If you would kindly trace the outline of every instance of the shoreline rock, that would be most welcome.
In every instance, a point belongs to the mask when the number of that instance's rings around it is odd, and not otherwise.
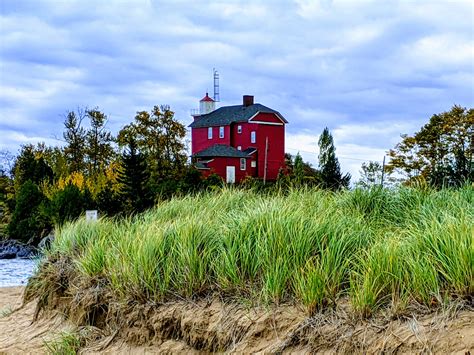
[[[16,240],[5,240],[0,242],[0,259],[28,258],[33,257],[37,253],[37,249],[32,246],[24,244]]]

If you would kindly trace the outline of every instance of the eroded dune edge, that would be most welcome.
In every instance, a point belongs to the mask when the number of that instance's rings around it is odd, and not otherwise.
[[[354,319],[350,315],[349,306],[344,306],[308,317],[302,308],[292,305],[284,305],[268,307],[246,305],[210,297],[193,302],[186,300],[178,300],[161,304],[141,303],[120,304],[104,298],[97,285],[73,296],[71,290],[51,294],[47,304],[43,303],[37,319],[33,322],[38,306],[37,298],[21,307],[21,301],[24,288],[0,288],[0,310],[10,307],[11,313],[0,317],[0,353],[46,353],[51,350],[45,345],[60,337],[66,331],[78,334],[81,338],[80,353],[125,353],[225,351],[230,352],[313,352],[332,353],[391,352],[408,353],[426,351],[437,353],[465,353],[474,349],[474,312],[468,308],[460,309],[452,308],[429,313],[418,312],[393,319],[381,315],[369,320]]]

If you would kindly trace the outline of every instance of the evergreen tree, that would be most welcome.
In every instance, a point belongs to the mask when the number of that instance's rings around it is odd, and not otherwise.
[[[293,169],[294,181],[297,186],[301,186],[303,183],[305,177],[304,164],[303,160],[301,156],[298,152],[294,159],[294,167]]]
[[[41,205],[47,200],[36,184],[29,180],[22,184],[16,196],[16,204],[15,209],[12,215],[11,220],[8,226],[8,233],[11,238],[21,240],[25,242],[29,240],[33,237],[39,237],[45,229],[50,229],[50,222],[43,216]]]
[[[146,159],[145,155],[138,150],[136,139],[129,137],[128,147],[122,155],[122,170],[119,175],[118,181],[123,185],[122,191],[121,192],[124,204],[124,208],[129,210],[131,212],[140,212],[151,206],[151,200],[149,196],[148,185],[149,176],[147,168]]]
[[[85,165],[85,155],[86,131],[82,126],[82,122],[86,114],[85,114],[84,110],[78,109],[77,113],[72,111],[67,113],[66,118],[64,123],[65,131],[63,134],[64,139],[67,144],[64,149],[64,152],[66,156],[70,172],[83,172]]]
[[[75,185],[69,183],[64,189],[57,192],[53,197],[50,206],[50,210],[49,212],[52,217],[55,224],[57,225],[61,225],[65,222],[74,220],[83,215],[87,209],[93,209],[95,206],[88,188],[82,191]]]
[[[351,176],[348,173],[343,176],[340,168],[340,165],[335,153],[335,149],[332,136],[326,126],[318,141],[320,151],[318,157],[321,176],[321,184],[323,188],[334,190],[338,190],[347,186],[348,188]]]
[[[108,122],[107,116],[96,108],[92,110],[86,110],[86,114],[90,120],[90,128],[86,134],[86,140],[87,146],[85,150],[88,166],[89,175],[95,175],[114,158],[114,150],[112,144],[114,140],[112,134],[106,128],[107,120]]]
[[[41,153],[35,149],[33,145],[23,145],[20,153],[15,161],[13,169],[13,173],[16,191],[18,191],[23,184],[28,180],[29,180],[38,185],[45,180],[51,182],[54,174],[50,166],[46,162]]]

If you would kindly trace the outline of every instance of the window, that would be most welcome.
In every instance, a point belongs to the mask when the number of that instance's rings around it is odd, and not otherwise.
[[[256,133],[257,132],[253,131],[251,133],[251,143],[256,143]]]
[[[208,139],[212,139],[213,137],[212,127],[208,127]]]
[[[237,133],[240,134],[242,133],[242,127],[243,126],[239,125],[237,127]]]
[[[240,161],[240,170],[246,170],[246,158],[241,158]]]
[[[243,147],[239,146],[237,148],[239,151],[243,149],[241,148]]]
[[[219,127],[219,138],[224,138],[224,127],[220,126],[222,127]]]
[[[251,167],[254,168],[256,167],[256,161],[251,161]]]

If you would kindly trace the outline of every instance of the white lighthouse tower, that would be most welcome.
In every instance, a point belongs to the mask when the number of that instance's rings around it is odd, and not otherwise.
[[[200,104],[199,113],[201,115],[209,113],[215,110],[215,100],[210,97],[209,96],[207,92],[205,96],[205,97],[200,100]]]

